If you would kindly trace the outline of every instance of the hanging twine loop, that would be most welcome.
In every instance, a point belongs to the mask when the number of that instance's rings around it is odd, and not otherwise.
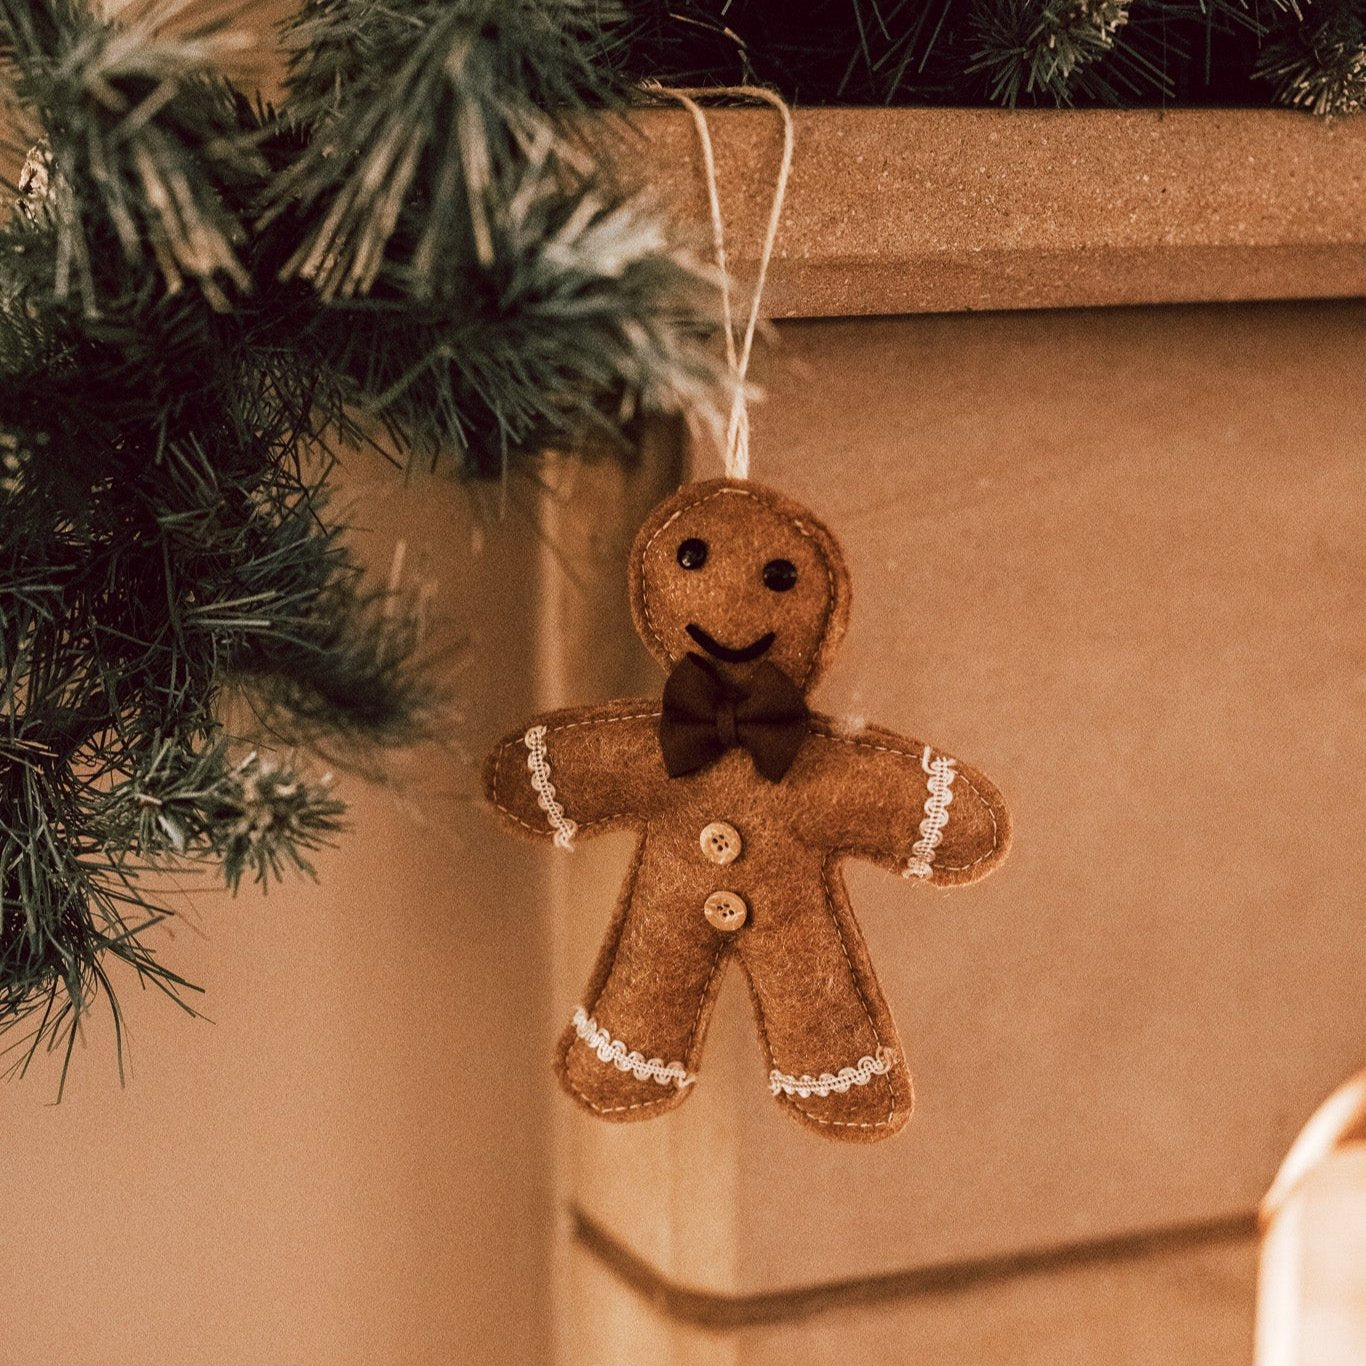
[[[700,145],[711,219],[714,250],[721,283],[723,325],[727,360],[734,384],[724,448],[725,474],[733,479],[746,479],[749,473],[749,419],[746,382],[768,269],[777,239],[782,209],[791,172],[795,140],[792,111],[780,95],[763,87],[675,88],[652,85],[650,89],[679,103],[692,117]],[[713,97],[751,99],[767,104],[780,115],[783,133],[783,148],[745,327],[738,346],[732,304],[732,291],[725,244],[725,228],[721,212],[713,144],[706,116],[697,99]]]

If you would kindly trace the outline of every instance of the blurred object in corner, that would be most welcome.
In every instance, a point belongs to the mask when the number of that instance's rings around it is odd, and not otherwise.
[[[1263,1203],[1261,1213],[1263,1232],[1257,1311],[1257,1366],[1362,1366],[1366,1361],[1366,1075],[1364,1071],[1338,1089],[1315,1113],[1292,1146]]]

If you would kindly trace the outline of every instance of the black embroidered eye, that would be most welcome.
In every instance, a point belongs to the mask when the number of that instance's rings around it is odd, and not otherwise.
[[[786,592],[795,586],[798,576],[796,566],[786,559],[773,559],[763,566],[762,577],[765,587],[775,592]]]
[[[706,562],[708,555],[708,546],[705,541],[697,538],[687,538],[679,546],[677,552],[677,559],[680,566],[687,570],[694,570],[702,568]]]

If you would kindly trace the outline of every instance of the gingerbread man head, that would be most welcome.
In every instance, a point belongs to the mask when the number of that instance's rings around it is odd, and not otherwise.
[[[667,671],[691,653],[705,657],[722,674],[741,682],[762,661],[776,666],[804,691],[813,686],[827,667],[845,631],[849,607],[849,580],[838,543],[829,531],[800,506],[766,488],[731,479],[716,479],[686,486],[654,509],[637,535],[629,561],[630,602],[635,625],[648,649]]]

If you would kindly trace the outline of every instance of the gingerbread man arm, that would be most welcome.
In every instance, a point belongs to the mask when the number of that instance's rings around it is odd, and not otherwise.
[[[933,886],[965,885],[986,876],[1004,859],[1010,842],[1010,817],[1000,793],[982,773],[939,749],[877,727],[842,732],[828,717],[812,716],[812,734],[794,768],[796,824],[803,839],[813,846],[860,856]]]
[[[525,728],[503,738],[489,754],[484,771],[485,790],[490,803],[508,823],[523,834],[551,839],[562,848],[572,848],[577,837],[639,822],[667,780],[657,739],[659,704],[656,699],[638,698],[547,713],[532,720]]]

